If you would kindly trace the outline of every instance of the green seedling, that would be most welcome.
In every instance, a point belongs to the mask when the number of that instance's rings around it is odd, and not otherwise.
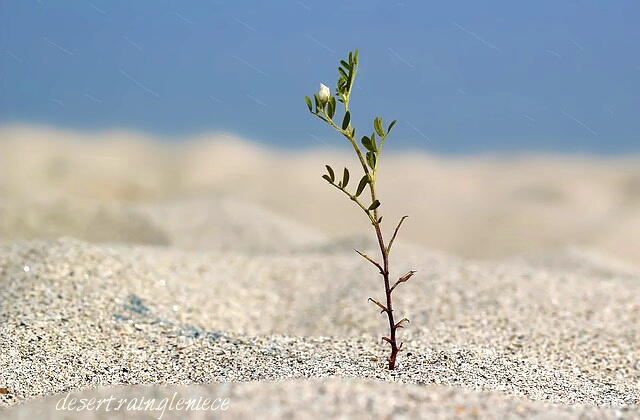
[[[354,250],[361,256],[376,267],[383,278],[385,295],[384,303],[372,298],[367,299],[378,307],[382,313],[387,315],[390,334],[381,338],[392,346],[388,362],[389,371],[395,369],[398,353],[403,346],[397,344],[397,331],[410,321],[405,317],[396,322],[392,302],[392,294],[396,287],[405,282],[416,273],[412,269],[392,284],[389,273],[389,257],[393,243],[402,224],[408,216],[403,216],[398,223],[388,244],[384,240],[381,228],[382,218],[380,211],[381,203],[376,194],[376,177],[381,151],[386,139],[396,122],[392,121],[385,130],[381,117],[376,117],[373,122],[373,133],[369,136],[363,136],[360,141],[364,149],[364,155],[356,139],[356,130],[351,123],[351,112],[349,108],[349,102],[358,68],[358,49],[349,53],[348,60],[341,60],[338,68],[339,76],[334,97],[328,87],[322,84],[313,101],[309,97],[305,97],[306,104],[310,112],[332,127],[346,138],[351,144],[358,158],[364,173],[352,194],[347,188],[350,180],[350,171],[345,166],[341,180],[337,178],[332,166],[326,165],[327,173],[322,176],[328,183],[346,195],[366,214],[374,228],[381,254],[382,263],[359,251]],[[337,108],[336,98],[343,106],[344,113],[341,121],[335,122]],[[368,187],[371,201],[361,196]]]

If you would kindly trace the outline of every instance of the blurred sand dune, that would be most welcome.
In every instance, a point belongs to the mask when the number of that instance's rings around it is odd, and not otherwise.
[[[89,134],[40,127],[8,126],[0,129],[0,205],[3,212],[0,241],[67,235],[91,241],[119,241],[196,247],[194,240],[172,237],[154,222],[163,213],[190,200],[197,203],[203,226],[225,213],[239,216],[244,202],[267,209],[255,220],[250,220],[250,212],[231,223],[217,223],[221,226],[260,226],[263,217],[286,217],[293,223],[308,226],[310,236],[326,235],[335,239],[370,235],[370,227],[357,208],[321,179],[325,162],[339,171],[346,165],[351,168],[352,178],[357,178],[357,163],[348,151],[329,148],[300,152],[275,151],[225,135],[195,138],[180,142],[170,142],[125,132]],[[387,230],[391,230],[400,216],[410,214],[401,239],[466,258],[494,258],[578,245],[597,249],[605,254],[640,266],[640,157],[618,158],[532,155],[490,156],[448,158],[408,152],[383,155],[378,186]],[[221,196],[236,203],[225,210],[208,199]],[[204,217],[208,201],[212,216]],[[206,248],[206,241],[201,240],[198,246]],[[200,228],[193,226],[192,235]]]

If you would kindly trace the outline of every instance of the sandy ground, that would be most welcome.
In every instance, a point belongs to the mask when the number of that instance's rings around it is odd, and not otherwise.
[[[7,127],[0,128],[0,411],[10,418],[201,418],[315,418],[319,417],[479,418],[636,418],[640,412],[640,157],[616,158],[533,156],[446,158],[410,153],[383,156],[378,185],[387,236],[400,216],[410,214],[392,256],[392,274],[397,277],[412,268],[419,272],[395,292],[397,314],[412,321],[400,334],[405,344],[397,371],[385,370],[384,320],[366,298],[381,299],[382,287],[374,269],[352,251],[354,247],[375,254],[371,226],[352,203],[320,178],[325,163],[357,169],[349,153],[328,148],[296,153],[265,149],[227,136],[195,139],[175,144],[125,133],[86,134],[41,128]],[[192,398],[230,398],[227,411],[55,410],[67,393],[76,398]]]

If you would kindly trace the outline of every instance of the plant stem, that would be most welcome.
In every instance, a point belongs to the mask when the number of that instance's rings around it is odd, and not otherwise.
[[[378,219],[378,210],[374,208],[373,212],[375,221],[374,226],[383,261],[383,269],[382,273],[384,281],[387,313],[390,331],[390,336],[383,338],[391,345],[391,353],[388,359],[388,366],[389,370],[394,370],[397,356],[399,349],[396,339],[396,331],[398,327],[394,320],[392,300],[392,290],[389,278],[389,252],[385,245],[380,225],[377,221]],[[372,202],[376,201],[375,184],[372,182],[370,186]]]
[[[328,115],[324,109],[319,111],[327,118],[323,119],[331,126],[349,140],[356,153],[365,174],[370,174],[369,169],[365,160],[357,144],[356,139],[352,135],[350,130],[351,126],[349,125],[345,131],[340,127],[338,127]],[[349,111],[348,106],[348,96],[344,100],[344,104],[345,112]]]

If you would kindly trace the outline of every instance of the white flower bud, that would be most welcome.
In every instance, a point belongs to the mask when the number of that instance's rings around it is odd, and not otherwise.
[[[329,100],[330,94],[331,96],[330,90],[328,87],[321,83],[319,92],[318,96],[320,101],[324,104],[325,103]]]

